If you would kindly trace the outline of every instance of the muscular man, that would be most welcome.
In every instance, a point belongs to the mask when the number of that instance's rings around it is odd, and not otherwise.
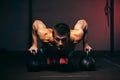
[[[45,55],[44,60],[46,60],[46,62],[45,63],[49,65],[50,64],[68,64],[70,60],[69,59],[70,55],[74,55],[75,54],[74,50],[77,43],[78,44],[82,39],[83,41],[84,52],[90,52],[92,48],[91,47],[88,43],[87,40],[88,25],[86,21],[84,19],[82,20],[78,20],[74,27],[74,29],[70,29],[68,25],[64,23],[61,23],[57,24],[52,28],[47,28],[45,24],[40,20],[35,20],[32,26],[32,35],[33,41],[32,45],[29,49],[30,54],[32,54],[33,49],[37,55],[40,54],[40,55],[43,54]],[[38,41],[37,39],[39,38],[42,44],[42,46],[39,50],[38,47]],[[42,60],[40,59],[39,63],[40,61],[42,64]],[[38,58],[43,58],[44,57],[40,57]]]

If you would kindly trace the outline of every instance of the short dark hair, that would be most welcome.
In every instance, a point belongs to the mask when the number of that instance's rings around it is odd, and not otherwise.
[[[60,35],[66,35],[70,36],[70,30],[69,25],[68,25],[64,23],[60,23],[56,24],[53,28],[54,32],[55,31]]]

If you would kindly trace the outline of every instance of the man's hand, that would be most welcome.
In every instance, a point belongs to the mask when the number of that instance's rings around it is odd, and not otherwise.
[[[35,46],[31,46],[29,49],[29,50],[32,54],[32,50],[35,50],[36,54],[38,50],[39,49]]]
[[[85,44],[84,48],[84,52],[90,52],[92,49],[90,45],[89,44]]]

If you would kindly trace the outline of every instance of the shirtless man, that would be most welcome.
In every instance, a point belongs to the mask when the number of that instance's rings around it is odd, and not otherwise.
[[[69,59],[68,55],[69,56],[72,54],[70,53],[75,54],[74,51],[76,44],[78,44],[82,39],[83,41],[84,52],[90,52],[92,48],[91,47],[88,43],[87,40],[88,25],[86,21],[84,19],[82,20],[78,20],[74,27],[74,29],[70,29],[68,25],[63,23],[56,24],[53,28],[47,28],[45,24],[40,20],[35,20],[32,26],[32,35],[33,41],[32,45],[29,49],[29,53],[31,54],[33,53],[32,51],[34,50],[37,56],[38,54],[42,55],[40,54],[45,54],[47,56],[45,60],[46,60],[46,64],[54,64],[58,63],[61,64],[67,64],[69,63]],[[37,39],[39,38],[42,44],[42,46],[39,50],[38,47],[38,41]],[[39,64],[43,63],[41,62],[42,60],[38,61],[42,63]],[[42,58],[44,57],[40,57],[38,58]]]

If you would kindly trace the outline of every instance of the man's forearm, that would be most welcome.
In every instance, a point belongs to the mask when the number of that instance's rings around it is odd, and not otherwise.
[[[86,21],[84,21],[84,25],[83,32],[84,30],[83,42],[83,46],[85,52],[87,50],[85,50],[88,45],[89,47],[88,40],[88,25]]]
[[[33,41],[32,46],[36,46],[37,48],[37,34],[34,24],[32,27],[32,37]]]
[[[33,41],[32,45],[37,47],[37,36],[34,34],[32,34]]]
[[[87,36],[88,32],[85,32],[83,42],[83,48],[85,52],[90,52],[92,49],[90,45],[88,43],[88,36],[87,38],[88,34]]]

